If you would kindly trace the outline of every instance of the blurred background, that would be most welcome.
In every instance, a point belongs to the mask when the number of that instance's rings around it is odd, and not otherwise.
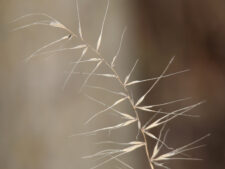
[[[78,24],[75,0],[0,0],[0,54],[1,58],[0,69],[0,168],[5,169],[77,169],[90,168],[95,165],[95,161],[81,159],[81,157],[96,152],[100,148],[93,143],[103,139],[107,140],[111,138],[123,142],[132,140],[137,134],[136,125],[117,131],[113,131],[110,138],[107,133],[94,137],[68,137],[75,133],[113,124],[117,124],[118,118],[109,115],[103,116],[98,120],[94,121],[87,127],[82,124],[95,112],[102,110],[101,106],[97,105],[78,93],[79,88],[84,80],[84,76],[73,75],[63,91],[62,86],[68,72],[71,68],[70,62],[75,61],[82,51],[70,51],[51,56],[38,56],[25,64],[24,59],[37,49],[67,34],[59,29],[43,26],[36,26],[14,32],[10,32],[13,28],[45,18],[33,17],[11,24],[8,23],[16,18],[29,13],[46,13],[58,19],[76,33],[78,32]],[[103,36],[103,40],[100,50],[108,61],[115,55],[124,27],[128,27],[124,40],[121,51],[116,67],[121,77],[125,77],[138,57],[140,60],[132,79],[142,79],[159,76],[172,57],[176,56],[174,62],[169,69],[169,73],[187,69],[191,71],[161,81],[155,88],[147,99],[145,103],[155,104],[186,97],[193,97],[187,104],[206,100],[206,103],[191,111],[191,114],[199,114],[201,118],[178,118],[166,125],[170,130],[167,141],[170,146],[179,147],[205,135],[211,132],[211,137],[201,142],[208,146],[194,151],[190,155],[204,159],[204,161],[173,161],[167,165],[174,169],[223,169],[225,165],[225,79],[225,2],[221,0],[178,0],[165,1],[161,0],[111,0]],[[80,14],[84,37],[89,42],[95,46],[100,30],[107,2],[103,0],[79,0]],[[138,150],[123,159],[135,168],[146,169],[148,168],[143,150]],[[148,88],[151,83],[145,83],[131,88],[135,98],[140,97]],[[86,91],[110,104],[114,98],[103,93],[99,94],[92,91]],[[98,83],[104,86],[115,87],[114,83],[103,79],[96,80],[92,79],[90,83]],[[80,42],[75,39],[50,49],[65,46],[72,46]],[[120,163],[109,163],[108,168],[115,168],[122,167]],[[141,119],[149,118],[152,114],[142,114]],[[82,71],[89,70],[85,66],[78,69]],[[129,111],[125,104],[120,108]],[[178,107],[185,104],[179,102]],[[101,168],[107,168],[106,164]],[[88,53],[89,57],[94,54]]]

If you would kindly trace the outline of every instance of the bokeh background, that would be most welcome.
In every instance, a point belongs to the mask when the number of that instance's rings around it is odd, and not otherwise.
[[[205,100],[207,102],[190,113],[200,114],[201,118],[178,118],[166,126],[171,130],[168,137],[168,144],[178,147],[211,132],[212,136],[202,142],[208,146],[192,152],[192,155],[205,159],[199,162],[178,161],[170,162],[169,167],[176,169],[223,169],[225,165],[225,72],[225,2],[221,0],[172,0],[168,1],[158,0],[112,0],[110,4],[109,11],[105,26],[103,43],[101,50],[108,60],[115,54],[123,28],[127,26],[128,30],[125,36],[117,68],[122,77],[126,75],[137,58],[141,59],[133,78],[142,79],[159,75],[173,55],[177,56],[169,71],[173,72],[189,68],[190,72],[163,80],[159,84],[145,103],[159,103],[179,98],[192,97],[190,104]],[[0,0],[0,54],[1,58],[0,69],[0,169],[70,169],[74,168],[78,169],[89,168],[94,165],[94,161],[81,159],[82,156],[92,153],[98,149],[93,143],[98,141],[105,137],[109,139],[108,135],[103,135],[95,137],[77,137],[67,138],[72,134],[116,122],[118,121],[109,117],[103,117],[98,121],[93,122],[89,127],[83,125],[85,120],[101,108],[78,93],[79,87],[85,77],[73,75],[64,91],[62,86],[66,76],[65,71],[71,70],[69,62],[74,61],[81,51],[65,52],[55,56],[38,56],[28,63],[24,63],[24,59],[40,47],[65,35],[62,30],[46,27],[38,26],[15,32],[9,31],[16,27],[40,19],[39,17],[32,18],[13,24],[8,24],[11,20],[28,13],[44,12],[60,20],[74,31],[78,32],[75,0]],[[80,0],[80,13],[84,36],[91,44],[95,45],[100,29],[106,6],[106,0]],[[146,160],[142,150],[133,153],[125,159],[136,168],[147,169]],[[135,137],[137,132],[134,126],[128,129],[112,133],[112,137],[116,137],[122,141],[128,141]],[[134,87],[134,96],[138,97],[146,91],[149,83]],[[99,97],[110,104],[112,97],[103,94]],[[109,163],[109,168],[122,167],[117,163]],[[108,86],[113,84],[101,79],[100,84]],[[142,118],[148,118],[149,114],[144,114]],[[78,42],[70,41],[67,45]]]

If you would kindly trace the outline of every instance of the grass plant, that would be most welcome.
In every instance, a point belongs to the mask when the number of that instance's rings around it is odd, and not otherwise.
[[[161,74],[157,77],[140,80],[131,80],[132,75],[135,70],[138,60],[135,62],[130,71],[125,78],[122,78],[116,70],[116,62],[118,62],[123,41],[127,28],[123,29],[116,54],[112,57],[110,62],[106,60],[100,50],[103,46],[104,27],[109,7],[109,0],[108,0],[99,35],[95,45],[89,44],[83,37],[82,23],[80,19],[78,0],[76,0],[78,23],[77,34],[58,20],[44,13],[33,13],[22,16],[12,21],[14,23],[27,18],[40,16],[46,18],[43,20],[38,20],[34,22],[14,28],[12,31],[16,31],[33,26],[48,26],[61,29],[65,32],[64,36],[41,47],[25,59],[25,63],[40,55],[46,55],[55,54],[70,50],[81,50],[81,54],[76,61],[71,63],[72,67],[70,71],[66,72],[66,77],[63,86],[64,89],[73,75],[80,74],[86,77],[80,89],[81,92],[85,88],[95,89],[97,93],[100,90],[110,94],[118,96],[118,99],[113,101],[110,106],[102,101],[86,94],[89,99],[104,107],[101,111],[97,112],[85,122],[86,125],[106,112],[110,111],[120,116],[123,122],[116,124],[116,125],[104,127],[83,133],[75,134],[77,136],[95,135],[101,132],[116,130],[130,125],[135,124],[140,135],[129,142],[125,143],[110,141],[99,142],[98,144],[113,144],[122,146],[124,148],[114,149],[108,149],[100,151],[94,154],[82,157],[86,159],[92,158],[101,159],[101,162],[90,169],[98,168],[105,165],[110,161],[114,160],[122,164],[126,168],[134,169],[130,165],[121,160],[120,157],[128,154],[138,149],[142,148],[145,150],[145,154],[150,169],[160,168],[169,169],[167,162],[174,160],[201,160],[198,158],[187,156],[186,153],[190,151],[205,146],[197,144],[202,140],[209,136],[209,134],[199,138],[192,142],[177,148],[171,148],[167,143],[166,139],[168,134],[168,130],[166,130],[166,124],[178,117],[197,117],[187,113],[204,102],[201,102],[174,110],[169,112],[161,111],[161,107],[185,101],[190,98],[179,99],[163,103],[151,105],[144,105],[146,98],[160,81],[161,79],[166,78],[189,71],[190,70],[183,70],[172,73],[167,73],[167,71],[174,60],[173,56]],[[105,88],[101,86],[97,86],[89,84],[89,79],[97,77],[95,76],[115,80],[119,84],[122,90],[118,91],[115,91],[109,88]],[[130,86],[131,86],[150,81],[154,82],[140,98],[135,98],[131,96]],[[81,43],[77,44],[72,47],[64,47],[52,50],[47,49],[59,43],[71,40],[73,38],[78,39]],[[124,102],[128,102],[132,109],[132,114],[125,113],[115,107]],[[89,72],[81,72],[77,71],[77,67],[81,64],[88,66],[90,63],[95,65],[93,69]],[[145,123],[140,119],[140,115],[143,111],[151,113],[152,117]],[[104,64],[110,73],[96,73],[97,71]],[[160,128],[160,132],[156,135],[151,132],[155,128]],[[94,53],[93,57],[89,58],[85,57],[88,51]],[[153,139],[156,143],[153,145],[149,145],[149,139]]]

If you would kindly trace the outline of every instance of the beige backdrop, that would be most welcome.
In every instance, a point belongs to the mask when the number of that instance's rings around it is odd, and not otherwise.
[[[112,116],[102,117],[87,126],[82,125],[87,119],[101,108],[78,93],[79,87],[84,77],[73,75],[66,88],[62,91],[62,86],[66,76],[64,72],[70,70],[70,62],[75,60],[80,51],[62,53],[51,57],[39,56],[35,58],[28,63],[24,63],[24,59],[37,49],[46,44],[64,35],[64,32],[53,28],[38,26],[15,32],[9,32],[12,28],[34,20],[30,19],[13,24],[8,24],[8,22],[20,16],[30,13],[43,12],[55,17],[76,32],[78,23],[76,13],[75,0],[0,0],[0,48],[1,52],[0,73],[1,82],[0,87],[0,169],[78,169],[89,168],[94,165],[94,161],[81,159],[82,156],[90,154],[100,149],[93,143],[103,139],[107,140],[111,139],[106,133],[96,137],[77,137],[67,138],[72,134],[110,124],[115,124],[119,118]],[[225,153],[224,122],[224,94],[225,90],[224,65],[224,41],[225,5],[222,0],[212,1],[199,0],[195,1],[176,1],[112,0],[110,6],[105,27],[102,52],[108,60],[115,54],[123,28],[127,25],[128,29],[117,68],[123,78],[137,58],[141,59],[134,78],[142,79],[159,75],[172,56],[176,55],[175,63],[171,66],[170,72],[190,68],[191,72],[164,80],[157,87],[146,102],[157,103],[192,96],[191,104],[204,99],[208,102],[191,113],[201,114],[201,118],[193,119],[187,118],[183,119],[179,118],[172,123],[167,124],[171,131],[168,138],[168,144],[175,146],[180,146],[211,132],[212,137],[203,142],[208,146],[191,154],[206,159],[202,162],[172,162],[170,166],[174,169],[186,169],[190,168],[207,169],[223,169]],[[79,0],[80,12],[84,36],[91,44],[95,45],[100,29],[106,6],[106,0]],[[125,158],[134,168],[143,169],[148,168],[142,149]],[[112,133],[113,140],[128,141],[136,137],[137,132],[134,125],[124,130]],[[140,96],[147,88],[147,83],[133,88],[135,96]],[[110,96],[91,92],[110,104],[114,98]],[[108,168],[117,168],[122,166],[115,162],[109,164]],[[110,82],[103,80],[102,85],[115,85]],[[143,119],[149,116],[143,113]],[[101,168],[107,168],[106,164]],[[68,45],[73,44],[72,40]]]

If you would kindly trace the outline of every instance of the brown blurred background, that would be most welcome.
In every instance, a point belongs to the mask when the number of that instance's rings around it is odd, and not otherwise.
[[[225,2],[221,0],[173,0],[167,1],[157,0],[115,0],[110,2],[109,12],[104,33],[104,48],[103,52],[109,58],[115,54],[123,27],[127,26],[129,30],[126,34],[118,68],[122,76],[126,74],[138,56],[140,60],[135,76],[138,80],[159,75],[173,55],[177,56],[169,71],[172,72],[189,68],[190,72],[163,80],[159,84],[145,103],[159,103],[179,98],[192,97],[191,104],[205,99],[207,102],[191,112],[202,116],[198,118],[178,118],[167,125],[171,130],[168,137],[168,144],[178,147],[211,132],[211,137],[202,142],[208,146],[192,152],[192,155],[205,159],[199,162],[177,161],[172,162],[168,165],[174,169],[225,169],[225,163],[225,63]],[[78,51],[65,53],[52,57],[37,57],[27,64],[22,61],[38,48],[65,35],[63,31],[52,28],[39,26],[16,32],[8,32],[12,28],[33,20],[28,20],[11,25],[7,22],[28,13],[43,12],[55,17],[77,33],[77,20],[74,0],[0,0],[0,48],[1,52],[0,73],[1,82],[0,93],[0,169],[78,169],[89,168],[94,165],[93,161],[81,160],[80,157],[95,152],[95,147],[91,143],[98,140],[97,138],[82,138],[77,137],[68,139],[70,135],[84,129],[83,122],[92,114],[87,114],[92,110],[100,110],[93,103],[88,101],[77,92],[83,77],[73,77],[64,91],[60,90],[65,78],[64,71],[69,70],[68,63],[74,60],[74,56],[81,53]],[[85,39],[95,45],[106,6],[106,0],[80,0],[80,12]],[[143,153],[138,151],[131,156],[131,162],[134,168],[147,169]],[[147,83],[134,88],[134,93],[138,98],[147,88]],[[128,130],[126,136],[128,140],[137,134],[135,128]],[[117,168],[117,164],[111,164],[110,168]],[[124,137],[124,132],[119,134]],[[143,115],[144,119],[149,115]],[[109,117],[106,121],[111,121]]]

